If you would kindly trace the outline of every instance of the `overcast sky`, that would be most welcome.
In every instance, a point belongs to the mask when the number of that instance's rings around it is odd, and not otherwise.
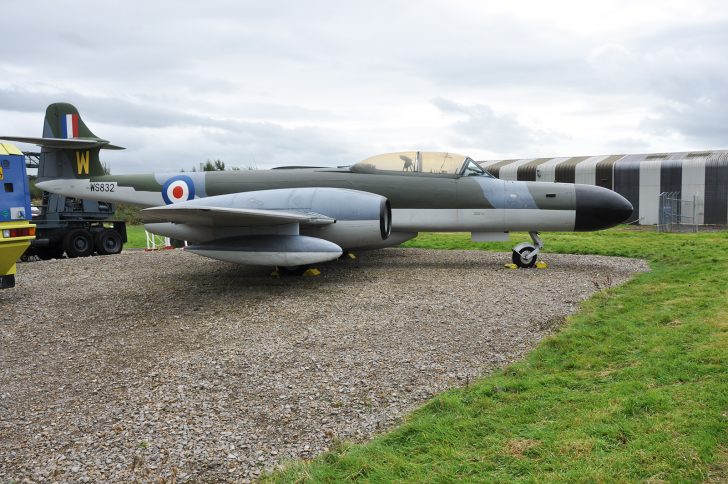
[[[459,152],[481,159],[694,150],[728,148],[728,4],[720,1],[497,1],[316,1],[122,1],[15,1],[2,2],[3,32],[0,48],[0,135],[40,136],[46,104],[56,101],[73,102],[94,134],[128,149],[103,153],[113,173],[186,170],[208,159],[222,159],[227,165],[266,167],[288,164],[329,165],[348,164],[377,153],[415,149]]]

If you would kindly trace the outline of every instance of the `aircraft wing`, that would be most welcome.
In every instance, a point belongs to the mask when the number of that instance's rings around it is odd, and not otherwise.
[[[321,187],[304,187],[253,191],[203,197],[145,209],[140,214],[149,232],[188,242],[186,250],[210,258],[242,264],[286,267],[304,265],[333,260],[341,256],[343,250],[339,243],[355,243],[362,247],[380,247],[389,236],[391,229],[391,209],[387,199],[379,195],[349,189]],[[174,195],[174,190],[168,180],[163,190]],[[177,198],[193,195],[188,186]],[[179,179],[175,188],[184,187],[187,182]]]
[[[209,206],[185,206],[181,203],[180,206],[172,205],[153,207],[141,210],[140,215],[145,223],[167,222],[183,224],[222,227],[262,226],[279,225],[293,223],[305,225],[326,225],[334,223],[336,220],[330,217],[313,212],[300,210],[259,209],[247,208],[236,208]]]
[[[102,149],[121,150],[125,148],[110,144],[108,141],[96,138],[73,138],[69,139],[63,138],[42,138],[34,137],[0,136],[0,139],[32,144],[48,148],[65,149],[75,149],[94,148],[98,147]]]

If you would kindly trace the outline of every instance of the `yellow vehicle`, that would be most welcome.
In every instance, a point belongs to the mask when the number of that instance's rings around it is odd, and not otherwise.
[[[15,283],[16,263],[18,259],[28,248],[31,240],[35,238],[35,225],[31,224],[32,217],[30,203],[30,194],[23,153],[11,144],[0,143],[0,289],[14,287]]]

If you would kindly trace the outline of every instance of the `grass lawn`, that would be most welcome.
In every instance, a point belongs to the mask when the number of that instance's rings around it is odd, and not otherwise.
[[[146,237],[144,227],[143,225],[127,225],[127,242],[124,246],[124,248],[146,248]]]
[[[363,445],[340,443],[332,451],[309,462],[291,462],[283,471],[264,477],[270,481],[338,481],[343,480],[440,482],[465,481],[703,481],[728,482],[728,231],[693,234],[662,234],[629,228],[620,228],[596,233],[542,234],[547,248],[542,258],[548,262],[548,252],[615,255],[646,258],[652,269],[621,286],[593,296],[558,334],[543,341],[527,358],[464,388],[444,392],[411,414],[401,426]],[[447,249],[509,250],[513,243],[474,244],[467,234],[423,234],[405,246]],[[511,240],[529,240],[526,234],[515,234]]]

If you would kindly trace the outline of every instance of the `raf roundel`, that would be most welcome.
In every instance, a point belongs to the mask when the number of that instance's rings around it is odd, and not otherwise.
[[[164,184],[162,188],[162,196],[166,204],[173,204],[194,199],[195,194],[193,182],[189,176],[180,175],[169,179]]]

